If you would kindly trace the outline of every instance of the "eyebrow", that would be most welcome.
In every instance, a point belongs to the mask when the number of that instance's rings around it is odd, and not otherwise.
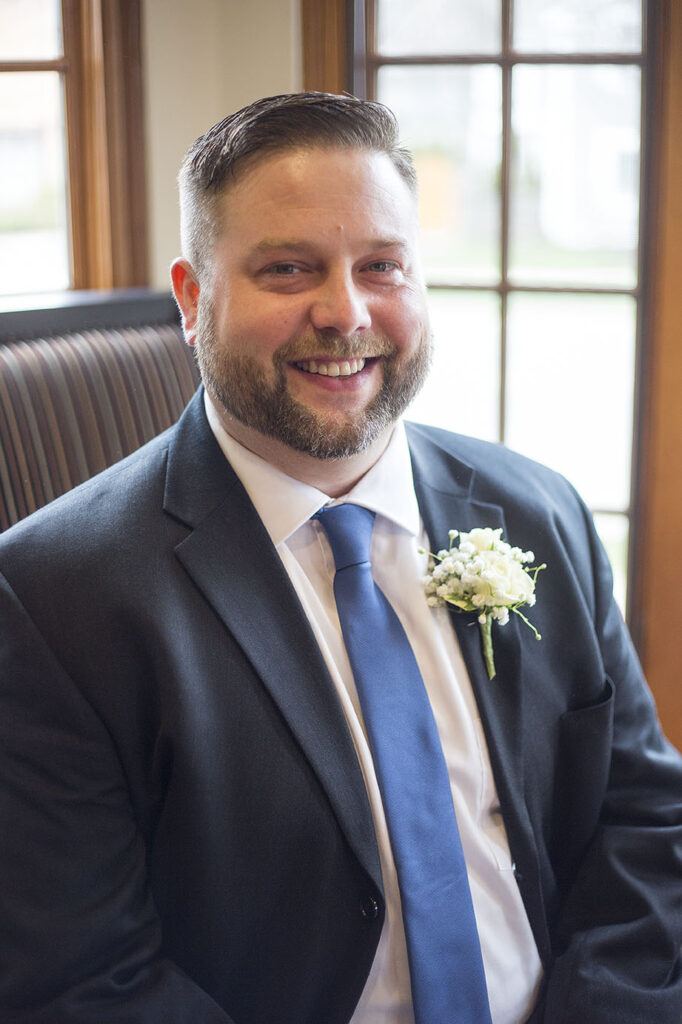
[[[289,241],[284,239],[280,240],[274,239],[264,239],[253,246],[252,252],[255,254],[268,253],[279,250],[285,250],[295,252],[299,252],[308,251],[311,247],[308,243]]]
[[[263,239],[254,245],[252,250],[253,255],[267,254],[277,251],[285,251],[295,253],[305,253],[316,247],[313,243],[281,239]],[[396,249],[408,249],[407,239],[396,237],[394,238],[382,238],[368,239],[364,247],[370,250]]]

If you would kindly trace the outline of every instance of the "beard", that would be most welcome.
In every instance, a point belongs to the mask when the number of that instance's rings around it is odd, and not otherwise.
[[[209,393],[227,412],[244,425],[295,450],[320,459],[343,459],[357,454],[369,447],[376,438],[399,418],[422,387],[431,365],[432,345],[430,333],[424,324],[414,355],[402,360],[391,342],[383,336],[365,333],[361,339],[345,338],[329,332],[315,330],[308,336],[285,343],[273,353],[274,382],[269,382],[265,372],[252,356],[230,352],[217,342],[213,310],[209,299],[200,299],[196,327],[196,354],[203,382]],[[338,415],[315,412],[289,394],[285,370],[286,364],[304,360],[313,353],[338,361],[359,358],[368,353],[382,358],[383,376],[379,391],[360,414],[350,415],[340,422]]]

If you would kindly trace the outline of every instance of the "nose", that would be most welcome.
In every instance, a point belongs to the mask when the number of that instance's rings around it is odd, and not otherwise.
[[[316,292],[310,310],[310,317],[313,327],[319,330],[332,330],[344,335],[348,335],[371,326],[371,316],[369,311],[367,297],[350,272],[343,271],[336,274],[329,274]]]

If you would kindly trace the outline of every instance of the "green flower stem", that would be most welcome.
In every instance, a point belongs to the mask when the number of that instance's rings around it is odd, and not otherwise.
[[[496,673],[493,654],[492,631],[492,616],[489,614],[485,616],[484,621],[479,623],[481,633],[483,652],[489,679],[493,679]]]
[[[512,611],[520,617],[523,621],[533,632],[537,640],[541,640],[541,635],[531,622],[528,619],[517,607],[512,607]]]

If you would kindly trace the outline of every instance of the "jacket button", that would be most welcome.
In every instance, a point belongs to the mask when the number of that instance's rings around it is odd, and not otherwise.
[[[379,906],[377,900],[372,896],[366,896],[361,902],[361,910],[364,917],[369,920],[373,920],[377,918],[379,913]]]

